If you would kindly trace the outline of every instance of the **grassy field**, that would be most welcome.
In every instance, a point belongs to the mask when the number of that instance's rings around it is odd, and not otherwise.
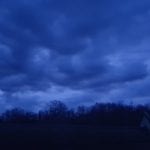
[[[119,127],[113,128],[109,127],[90,126],[82,125],[55,125],[43,123],[38,124],[34,123],[30,124],[10,124],[0,124],[0,146],[4,148],[1,149],[14,149],[12,150],[19,149],[31,149],[33,150],[40,149],[44,150],[49,149],[72,150],[89,149],[95,150],[106,149],[121,149],[150,150],[150,135],[143,131],[138,128]]]

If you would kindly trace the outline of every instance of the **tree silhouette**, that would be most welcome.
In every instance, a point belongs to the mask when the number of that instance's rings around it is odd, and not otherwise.
[[[52,100],[48,106],[48,114],[50,118],[50,120],[56,121],[60,121],[61,120],[62,121],[66,119],[67,117],[67,113],[68,109],[66,105],[62,102],[57,100],[54,100],[53,102]]]
[[[76,111],[72,110],[74,109],[69,109],[63,102],[56,100],[54,100],[49,103],[46,110],[39,111],[37,114],[32,112],[27,112],[24,110],[19,108],[15,108],[11,110],[8,110],[1,115],[0,117],[0,121],[3,122],[43,122],[47,121],[53,123],[65,123],[86,124],[95,125],[106,126],[138,126],[142,118],[144,111],[148,111],[149,110],[148,106],[143,106],[139,105],[139,106],[128,105],[109,103],[97,103],[92,106],[88,107],[82,106],[77,107]]]

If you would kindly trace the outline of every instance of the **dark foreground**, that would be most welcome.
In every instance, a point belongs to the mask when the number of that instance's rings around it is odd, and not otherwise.
[[[94,150],[107,149],[134,150],[150,150],[150,135],[138,128],[116,127],[116,128],[92,126],[80,125],[61,125],[41,124],[0,124],[0,149],[9,149],[17,150],[15,149],[23,150],[21,149],[31,150],[35,150],[39,149],[44,150],[50,149],[69,150],[85,150],[89,149]]]

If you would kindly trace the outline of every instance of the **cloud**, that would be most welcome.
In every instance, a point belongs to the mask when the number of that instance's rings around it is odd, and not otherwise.
[[[123,2],[116,0],[112,1],[108,0],[103,1],[93,0],[78,0],[74,1],[66,0],[38,0],[32,2],[28,0],[1,0],[0,3],[0,64],[0,90],[8,95],[10,99],[14,99],[14,95],[20,92],[22,96],[18,96],[19,102],[14,100],[10,103],[7,97],[1,94],[2,104],[6,106],[15,106],[28,105],[25,107],[30,107],[30,103],[36,106],[47,101],[43,100],[34,101],[34,95],[37,94],[36,99],[40,99],[44,99],[45,95],[52,95],[53,98],[59,98],[73,105],[84,103],[88,103],[96,101],[101,101],[106,96],[105,102],[112,96],[113,101],[121,99],[126,99],[143,97],[147,86],[146,81],[149,77],[149,57],[150,53],[149,36],[150,35],[149,28],[150,22],[149,18],[150,12],[150,2],[147,0],[132,0]],[[55,87],[60,87],[64,88],[63,95],[57,88],[52,92],[47,92]],[[129,90],[135,86],[133,97]],[[68,94],[73,92],[77,94]]]

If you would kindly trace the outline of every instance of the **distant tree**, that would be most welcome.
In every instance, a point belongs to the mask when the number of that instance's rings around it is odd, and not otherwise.
[[[89,124],[88,112],[88,108],[84,106],[79,106],[77,109],[76,115],[76,119],[77,123],[78,123],[81,124],[79,123],[84,124]]]
[[[65,120],[67,116],[67,113],[68,109],[66,105],[62,102],[57,100],[54,100],[53,102],[52,100],[48,106],[48,113],[50,117],[50,119],[55,120],[56,122],[56,120],[60,121],[61,120]]]
[[[82,106],[77,107],[76,112],[72,109],[68,109],[66,105],[62,102],[57,100],[53,100],[55,101],[51,101],[47,106],[47,110],[39,111],[39,113],[27,112],[24,110],[19,108],[15,108],[11,110],[8,110],[0,116],[0,122],[32,122],[39,121],[37,122],[47,121],[53,123],[70,123],[98,125],[105,126],[138,126],[143,116],[144,111],[149,111],[149,107],[147,106],[140,106],[142,105],[137,106],[129,105],[125,105],[120,103],[116,104],[112,103],[97,103],[92,106],[88,107]]]
[[[33,122],[38,121],[38,118],[36,113],[31,112],[27,112],[24,110],[20,108],[13,108],[13,109],[5,111],[2,115],[2,121],[9,122]]]
[[[77,109],[77,114],[78,116],[82,116],[86,114],[87,112],[87,108],[84,106],[79,106]]]
[[[69,122],[74,122],[76,118],[76,114],[74,110],[72,109],[71,109],[67,111],[67,118]]]
[[[24,121],[26,116],[25,111],[23,109],[17,108],[15,108],[11,110],[8,110],[4,113],[2,115],[4,121],[19,122]]]
[[[49,111],[47,110],[45,111],[39,111],[38,114],[38,120],[41,121],[45,121],[49,120]]]

